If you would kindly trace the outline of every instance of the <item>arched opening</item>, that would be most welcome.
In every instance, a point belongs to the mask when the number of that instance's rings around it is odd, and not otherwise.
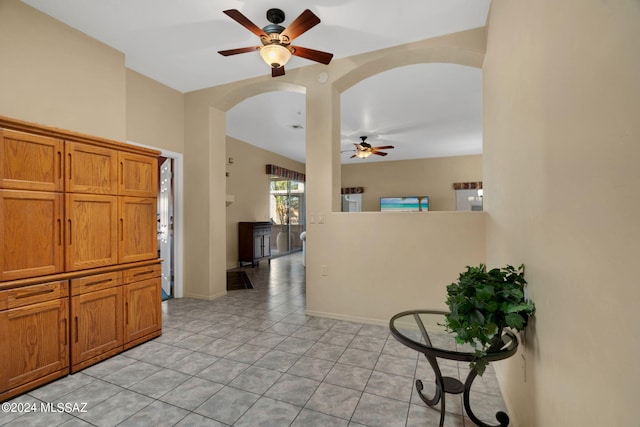
[[[363,79],[341,93],[341,187],[346,190],[363,189],[359,196],[362,211],[380,211],[382,198],[428,200],[428,210],[456,210],[456,196],[452,186],[453,182],[482,181],[482,78],[480,69],[452,63],[421,63],[394,68]],[[357,155],[362,153],[356,145],[363,136],[372,147],[388,147],[364,158]],[[342,199],[357,197],[348,192]],[[404,203],[399,203],[398,210],[407,207]]]
[[[271,234],[265,241],[268,256],[275,257],[302,250],[301,233],[305,231],[305,204],[304,179],[295,179],[266,173],[265,166],[269,164],[297,172],[303,177],[305,171],[306,117],[305,94],[298,91],[285,91],[279,90],[252,95],[236,104],[226,112],[226,183],[227,193],[233,200],[227,203],[226,213],[227,241],[227,268],[238,267],[239,261],[238,222],[262,222],[267,221],[271,223]]]

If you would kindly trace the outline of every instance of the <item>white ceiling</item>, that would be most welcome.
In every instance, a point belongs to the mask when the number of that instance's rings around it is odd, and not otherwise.
[[[307,7],[323,21],[295,40],[293,44],[334,53],[334,59],[483,26],[486,22],[490,0],[318,0],[314,2],[295,0],[257,0],[247,1],[219,0],[21,0],[28,4],[124,53],[127,67],[182,92],[186,92],[271,73],[256,52],[226,57],[216,54],[220,50],[259,45],[259,38],[221,12],[226,9],[238,9],[259,27],[269,24],[265,15],[267,8],[278,7],[286,12],[285,27]],[[481,70],[449,64],[420,64],[396,69],[371,77],[343,93],[341,100],[342,150],[352,150],[360,135],[367,135],[370,145],[395,145],[386,157],[372,156],[367,159],[349,159],[352,152],[342,153],[343,163],[478,154],[482,152],[481,113]],[[303,162],[305,139],[305,95],[286,92],[275,92],[254,97],[240,103],[227,113],[227,133],[233,137]],[[293,57],[286,68],[291,69],[311,64],[309,60]],[[272,107],[275,102],[279,107],[276,112]],[[297,124],[304,129],[292,129]]]

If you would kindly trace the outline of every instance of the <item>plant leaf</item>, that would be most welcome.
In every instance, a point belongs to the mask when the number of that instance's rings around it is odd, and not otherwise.
[[[520,314],[514,313],[510,313],[505,316],[505,321],[508,327],[514,328],[518,330],[522,330],[524,327],[524,319]]]
[[[508,304],[506,312],[509,313],[519,313],[524,311],[527,312],[531,310],[531,308],[530,304],[526,303],[521,303],[519,304]]]
[[[488,300],[494,296],[495,296],[495,292],[494,287],[489,285],[487,285],[477,288],[476,293],[476,297],[481,300],[485,301]]]
[[[484,315],[478,310],[474,310],[474,311],[470,313],[470,320],[475,323],[484,323],[485,319]]]

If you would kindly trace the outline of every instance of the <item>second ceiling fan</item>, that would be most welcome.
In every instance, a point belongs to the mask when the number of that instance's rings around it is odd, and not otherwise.
[[[351,156],[351,158],[357,157],[362,158],[366,158],[373,154],[381,156],[386,156],[388,153],[379,150],[394,149],[395,147],[391,145],[383,146],[372,147],[369,143],[366,142],[367,136],[360,136],[361,143],[355,143],[356,149],[356,153]]]
[[[223,11],[227,15],[260,38],[262,46],[256,46],[219,51],[220,55],[227,56],[251,52],[259,50],[262,58],[271,68],[273,78],[285,74],[284,66],[292,55],[318,62],[327,65],[331,60],[334,54],[303,47],[290,45],[294,39],[321,22],[314,13],[307,9],[303,12],[286,28],[280,25],[285,19],[285,15],[282,10],[273,8],[267,11],[267,20],[272,23],[261,29],[235,8]]]

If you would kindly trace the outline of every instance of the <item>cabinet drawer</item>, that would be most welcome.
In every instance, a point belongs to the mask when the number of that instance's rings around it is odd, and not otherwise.
[[[121,285],[121,272],[112,272],[110,273],[106,273],[88,276],[71,280],[71,295],[73,296],[95,291],[115,287]]]
[[[37,303],[59,299],[68,296],[68,281],[58,281],[5,290],[0,292],[0,310],[15,308]]]
[[[161,276],[161,264],[155,264],[147,266],[128,269],[123,271],[123,283],[129,283],[144,280]]]
[[[258,227],[254,228],[254,235],[259,236],[266,235],[270,235],[271,233],[271,227]]]

